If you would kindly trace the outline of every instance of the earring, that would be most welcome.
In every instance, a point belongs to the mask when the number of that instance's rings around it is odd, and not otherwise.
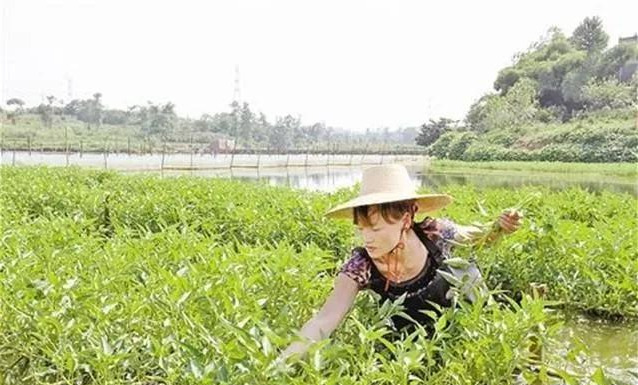
[[[405,246],[404,240],[405,234],[405,228],[403,228],[401,233],[399,241],[397,244],[397,248],[403,250]]]

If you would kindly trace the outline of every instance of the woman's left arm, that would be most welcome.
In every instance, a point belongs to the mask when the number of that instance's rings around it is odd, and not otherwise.
[[[495,222],[491,225],[482,226],[468,225],[463,225],[455,224],[454,239],[455,243],[468,246],[478,243],[489,243],[498,239],[504,234],[510,234],[516,231],[520,227],[523,215],[518,211],[510,209],[505,209],[499,216]]]

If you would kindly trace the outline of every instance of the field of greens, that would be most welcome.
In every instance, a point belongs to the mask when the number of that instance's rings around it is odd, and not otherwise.
[[[378,306],[372,293],[359,294],[355,307],[331,339],[315,344],[306,358],[283,365],[273,364],[280,350],[295,338],[295,332],[321,305],[332,286],[336,272],[357,242],[350,223],[329,221],[321,216],[333,204],[357,193],[354,188],[327,195],[230,180],[187,178],[164,179],[76,169],[0,167],[0,384],[388,384],[611,383],[606,370],[590,363],[584,346],[575,338],[570,351],[560,354],[545,348],[540,358],[537,347],[547,347],[560,326],[558,314],[564,311],[588,313],[605,322],[634,322],[638,316],[638,248],[636,198],[628,194],[593,193],[577,188],[558,191],[535,187],[477,190],[467,186],[449,186],[444,192],[454,196],[456,202],[437,214],[464,224],[494,220],[502,210],[526,199],[522,229],[480,250],[458,249],[459,257],[476,256],[497,301],[486,299],[445,311],[436,321],[433,336],[420,329],[403,340],[391,341],[386,326],[389,316],[400,311],[400,303]],[[531,284],[547,285],[547,299],[529,297]]]

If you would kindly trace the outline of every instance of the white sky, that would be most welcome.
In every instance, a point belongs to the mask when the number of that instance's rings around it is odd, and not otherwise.
[[[39,0],[2,0],[2,81],[0,103],[17,96],[32,106],[50,93],[68,101],[67,78],[71,79],[74,98],[87,98],[99,90],[107,107],[124,108],[129,105],[173,101],[180,116],[198,117],[203,113],[227,111],[234,92],[235,65],[239,65],[241,96],[255,110],[264,112],[270,121],[288,113],[301,116],[304,125],[320,121],[333,126],[356,130],[368,128],[415,126],[439,115],[462,120],[471,103],[491,89],[498,70],[510,64],[514,54],[527,48],[554,24],[568,34],[587,16],[600,15],[613,46],[619,37],[638,33],[638,1],[598,0],[563,1],[555,0],[515,1],[299,1],[231,1]]]

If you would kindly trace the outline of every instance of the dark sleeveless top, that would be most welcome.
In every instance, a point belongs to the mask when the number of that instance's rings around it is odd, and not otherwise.
[[[379,271],[364,248],[360,247],[353,249],[351,259],[339,270],[352,278],[359,284],[360,289],[369,289],[380,295],[380,304],[388,300],[393,301],[406,294],[403,304],[405,313],[421,325],[428,327],[433,319],[420,311],[429,310],[438,313],[436,308],[429,301],[444,307],[451,307],[453,294],[452,285],[439,271],[443,271],[451,274],[465,284],[462,291],[472,300],[471,288],[481,283],[481,275],[475,263],[470,261],[469,266],[463,269],[455,268],[446,264],[445,260],[451,257],[450,252],[451,248],[446,242],[446,238],[453,238],[455,233],[454,228],[454,223],[450,221],[437,221],[428,217],[423,222],[414,224],[412,229],[427,249],[428,255],[426,262],[421,271],[410,280],[398,283],[390,283],[386,292],[386,279]],[[414,328],[413,322],[401,316],[397,315],[392,317],[393,326],[398,330],[408,327],[408,331]]]

